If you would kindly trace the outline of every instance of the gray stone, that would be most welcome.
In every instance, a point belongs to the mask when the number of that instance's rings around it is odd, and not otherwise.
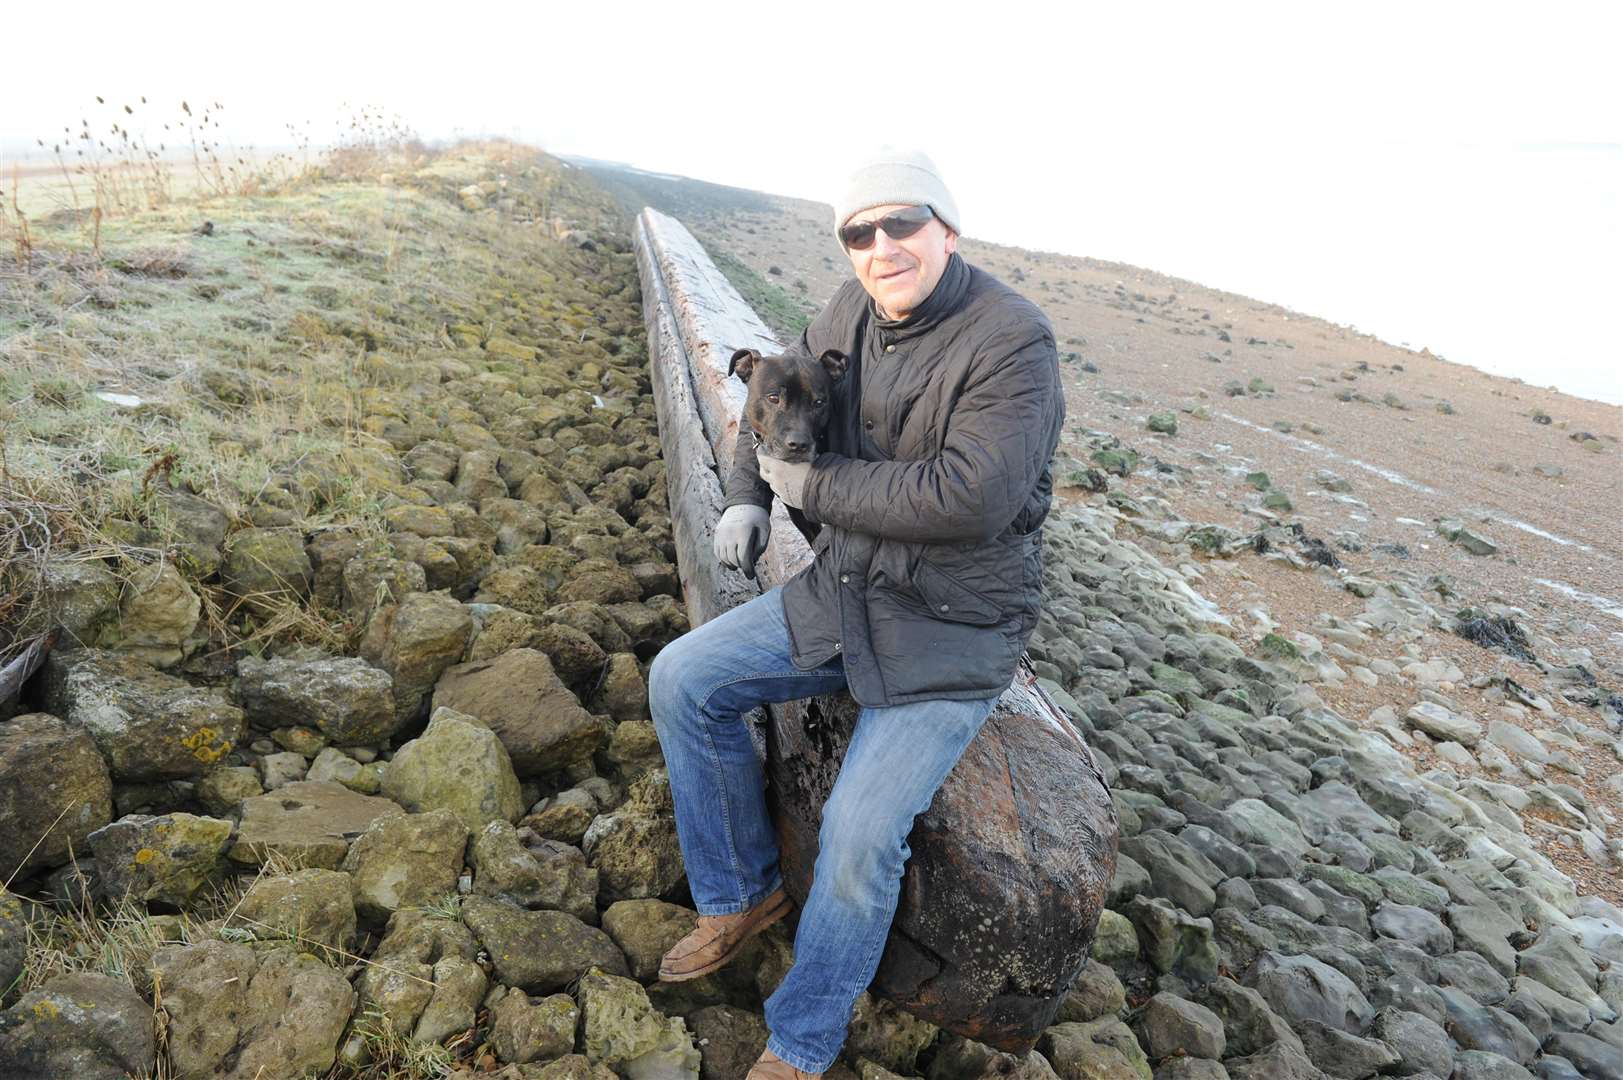
[[[401,907],[426,905],[453,893],[461,870],[469,830],[460,817],[446,808],[420,813],[405,813],[378,817],[352,843],[341,867],[353,881],[355,907],[361,918],[372,924],[383,924]]]
[[[476,832],[491,820],[517,821],[525,811],[519,785],[508,754],[494,732],[474,719],[445,708],[437,709],[422,735],[400,747],[383,772],[383,794],[414,813],[444,808],[455,814],[471,832]]]
[[[1381,1041],[1363,1038],[1309,1019],[1300,1021],[1296,1027],[1308,1057],[1328,1075],[1346,1080],[1367,1080],[1399,1063],[1399,1055]]]
[[[0,1015],[0,1075],[17,1080],[53,1080],[70,1077],[74,1080],[123,1080],[130,1075],[147,1076],[154,1067],[156,1054],[151,1008],[126,981],[90,971],[56,975]]]
[[[1430,1072],[1445,1078],[1452,1072],[1454,1054],[1452,1042],[1443,1027],[1419,1013],[1388,1007],[1378,1012],[1370,1031],[1370,1036],[1384,1043],[1397,1055],[1399,1068],[1405,1072]]]
[[[463,920],[491,956],[497,979],[505,985],[520,987],[532,994],[547,994],[563,989],[594,964],[613,975],[629,975],[624,956],[606,933],[560,911],[525,911],[503,902],[471,896],[463,903]]]
[[[1373,1016],[1374,1010],[1355,984],[1339,971],[1309,956],[1287,956],[1269,952],[1260,957],[1246,976],[1246,985],[1254,988],[1273,1009],[1291,1020],[1313,1020],[1349,1033],[1361,1032]]]
[[[245,655],[239,662],[234,692],[252,724],[265,730],[293,725],[315,728],[340,745],[380,744],[398,730],[390,674],[355,657],[275,658],[264,660]]]
[[[380,817],[405,813],[399,805],[387,799],[359,795],[334,782],[301,781],[283,786],[279,791],[243,800],[236,841],[227,854],[233,862],[256,866],[273,853],[298,868],[338,869],[347,855],[350,843]]]
[[[1135,1024],[1140,1043],[1152,1062],[1175,1056],[1185,1056],[1218,1060],[1223,1057],[1226,1043],[1222,1018],[1203,1006],[1167,993],[1159,993],[1150,999],[1138,1014]]]
[[[112,821],[112,785],[106,763],[88,733],[48,713],[28,713],[0,723],[0,871],[25,877],[37,870],[66,864],[70,850],[84,851],[89,834]]]

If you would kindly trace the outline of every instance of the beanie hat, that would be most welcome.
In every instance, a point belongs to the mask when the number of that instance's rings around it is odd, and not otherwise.
[[[835,208],[835,233],[855,214],[872,207],[892,204],[926,205],[955,233],[961,233],[957,207],[933,162],[922,151],[897,149],[886,145],[878,155],[862,163],[848,177],[844,191]]]

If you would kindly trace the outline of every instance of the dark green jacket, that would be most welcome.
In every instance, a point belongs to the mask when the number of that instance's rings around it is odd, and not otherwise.
[[[1041,527],[1051,504],[1051,463],[1066,413],[1050,321],[1035,304],[953,252],[940,282],[921,307],[902,320],[884,320],[857,278],[847,280],[790,350],[814,357],[833,347],[849,357],[849,369],[835,385],[830,426],[810,472],[797,524],[812,534],[815,560],[784,584],[783,597],[795,666],[813,668],[842,652],[851,695],[861,705],[884,706],[934,698],[968,699],[996,696],[1008,687],[1038,618],[1041,575]],[[759,476],[753,437],[742,437],[737,446],[724,505],[748,503],[770,508],[772,490]]]

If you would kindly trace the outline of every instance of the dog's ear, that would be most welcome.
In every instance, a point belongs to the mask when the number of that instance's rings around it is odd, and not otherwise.
[[[820,358],[820,362],[833,380],[837,380],[845,373],[848,363],[848,357],[842,352],[835,349],[828,349],[823,352]]]
[[[737,375],[743,382],[748,383],[753,371],[754,366],[760,362],[761,356],[756,350],[745,348],[740,348],[733,353],[729,364],[728,373]]]

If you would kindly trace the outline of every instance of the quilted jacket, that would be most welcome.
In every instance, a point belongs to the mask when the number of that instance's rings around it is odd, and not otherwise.
[[[1051,462],[1066,414],[1051,323],[1035,304],[953,252],[936,288],[920,307],[901,320],[885,320],[857,279],[847,280],[790,350],[816,357],[832,347],[848,355],[848,369],[834,386],[831,420],[809,475],[800,512],[790,514],[811,540],[816,559],[782,586],[794,665],[807,670],[842,654],[850,693],[860,705],[878,707],[930,699],[968,699],[998,696],[1008,687],[1038,618],[1042,561],[1041,527],[1051,504]],[[770,506],[773,491],[759,476],[753,436],[742,426],[724,503]]]

